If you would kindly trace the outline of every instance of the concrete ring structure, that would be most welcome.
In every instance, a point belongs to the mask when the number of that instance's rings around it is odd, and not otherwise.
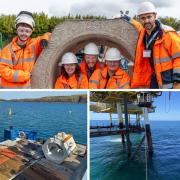
[[[46,88],[44,89],[53,88],[56,79],[58,75],[58,62],[60,62],[62,56],[65,52],[70,51],[76,53],[80,50],[89,42],[94,42],[98,45],[105,45],[111,47],[117,47],[121,51],[122,55],[126,57],[129,61],[134,61],[135,49],[138,36],[138,32],[136,30],[133,25],[119,18],[120,19],[96,20],[76,20],[66,21],[63,23],[56,26],[52,34],[52,36],[48,46],[41,54],[37,60],[32,73],[32,88],[37,88],[39,89]]]

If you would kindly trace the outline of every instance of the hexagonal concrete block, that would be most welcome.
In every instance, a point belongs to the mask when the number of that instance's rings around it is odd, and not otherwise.
[[[56,79],[58,75],[58,70],[57,65],[61,58],[64,53],[68,51],[77,52],[81,49],[89,42],[94,42],[98,45],[106,45],[110,47],[117,47],[125,57],[131,61],[135,60],[134,59],[136,44],[138,37],[138,33],[134,27],[134,26],[127,22],[121,19],[111,19],[109,20],[75,20],[67,21],[63,23],[56,26],[52,34],[51,39],[47,48],[42,52],[35,65],[32,74],[32,88],[53,88]]]

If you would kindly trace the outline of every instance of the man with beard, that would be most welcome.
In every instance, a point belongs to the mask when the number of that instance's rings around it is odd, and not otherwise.
[[[121,56],[120,51],[116,48],[109,48],[106,53],[105,56],[106,65],[104,68],[95,70],[91,77],[89,81],[89,89],[129,89],[130,87],[130,78],[128,74],[122,69],[120,67]]]
[[[83,74],[88,78],[86,79],[90,79],[91,76],[95,70],[100,68],[100,64],[98,58],[99,52],[98,48],[96,44],[92,42],[91,42],[87,44],[84,49],[84,58],[81,64],[80,65],[80,69]]]
[[[157,15],[155,7],[152,3],[148,2],[143,2],[140,6],[138,12],[138,16],[140,23],[134,20],[130,22],[137,28],[139,32],[139,36],[136,49],[135,62],[132,80],[131,83],[131,88],[149,88],[156,89],[160,88],[167,89],[176,88],[180,88],[180,37],[176,31],[172,28],[168,26],[164,25],[158,20],[156,19]]]
[[[15,25],[17,36],[13,38],[13,39],[7,46],[2,49],[0,57],[0,64],[1,84],[1,88],[30,88],[30,79],[32,70],[35,63],[42,50],[42,49],[46,47],[51,33],[47,33],[42,36],[40,36],[36,38],[30,38],[31,35],[34,30],[35,24],[32,14],[32,13],[25,11],[21,11],[18,15],[16,19]]]

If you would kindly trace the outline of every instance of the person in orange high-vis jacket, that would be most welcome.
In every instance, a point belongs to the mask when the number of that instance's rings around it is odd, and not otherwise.
[[[1,88],[19,88],[17,89],[26,88],[31,88],[30,82],[31,74],[34,65],[43,48],[45,48],[46,47],[51,34],[47,33],[42,36],[40,36],[36,38],[30,38],[35,26],[35,23],[33,18],[32,13],[25,11],[21,11],[17,16],[15,25],[17,33],[17,36],[13,38],[13,40],[6,46],[2,49],[0,57],[0,64],[1,84]]]
[[[88,43],[84,48],[84,58],[81,63],[80,65],[80,69],[83,74],[85,74],[88,79],[90,79],[91,76],[95,70],[100,68],[100,64],[98,58],[99,52],[98,48],[96,44],[91,42],[92,43]]]
[[[153,4],[149,2],[145,2],[140,5],[138,12],[138,16],[140,23],[134,20],[130,22],[136,27],[139,32],[139,36],[136,49],[135,61],[133,75],[131,83],[131,88],[147,88],[156,89],[160,88],[165,89],[176,88],[180,88],[180,37],[176,31],[172,28],[168,26],[161,24],[161,22],[156,19],[156,10]]]
[[[109,48],[106,53],[105,55],[105,59],[107,64],[103,69],[97,69],[92,75],[89,81],[89,88],[92,89],[129,89],[130,87],[130,78],[128,74],[123,70],[119,67],[120,63],[121,55],[118,49],[116,48]]]
[[[61,67],[61,74],[57,79],[55,85],[55,89],[88,89],[88,80],[86,76],[82,73],[80,71],[78,64],[77,58],[73,53],[69,52],[68,52],[63,55],[62,60],[59,64]]]

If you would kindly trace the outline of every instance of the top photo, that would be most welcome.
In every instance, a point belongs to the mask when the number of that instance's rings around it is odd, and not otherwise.
[[[0,89],[180,89],[180,15],[179,11],[180,5],[180,1],[174,0],[161,0],[157,1],[131,0],[98,0],[94,1],[90,0],[63,0],[39,1],[33,0],[29,1],[17,0],[15,1],[7,0],[1,3],[0,10]]]

